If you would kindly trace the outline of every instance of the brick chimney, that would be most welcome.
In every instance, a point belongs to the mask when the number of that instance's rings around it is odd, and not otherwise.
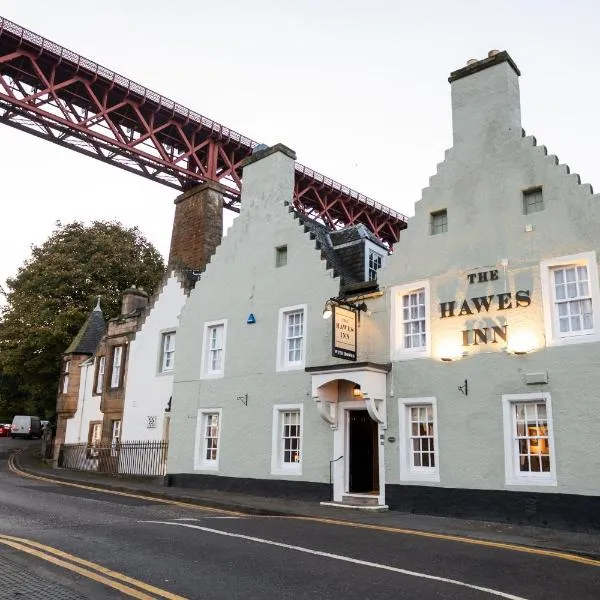
[[[137,288],[134,284],[130,288],[126,289],[123,293],[121,315],[130,315],[137,312],[141,312],[148,304],[148,294],[141,288]]]
[[[491,50],[486,58],[480,60],[472,59],[468,61],[466,66],[451,73],[449,80],[451,84],[453,135],[454,149],[470,150],[479,154],[485,148],[499,144],[513,137],[522,135],[519,84],[520,70],[506,51]]]
[[[223,186],[215,182],[207,182],[191,189],[180,195],[175,201],[176,206],[172,232],[169,260],[169,265],[177,267],[183,266],[198,271],[202,271],[221,242],[223,230]]]

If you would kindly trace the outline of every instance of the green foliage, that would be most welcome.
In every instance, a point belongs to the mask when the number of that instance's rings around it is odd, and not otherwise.
[[[32,256],[7,283],[6,297],[7,303],[0,313],[0,414],[17,411],[26,414],[53,414],[56,401],[61,356],[95,305],[97,295],[101,297],[101,305],[106,319],[120,314],[121,292],[132,285],[144,288],[149,294],[153,293],[164,272],[162,257],[155,247],[145,239],[137,228],[127,228],[117,222],[95,221],[90,226],[77,221],[63,226],[60,222],[49,239],[40,246],[32,247]]]

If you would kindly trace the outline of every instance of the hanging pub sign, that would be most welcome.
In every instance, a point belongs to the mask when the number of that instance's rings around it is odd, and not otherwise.
[[[357,334],[357,314],[354,310],[350,310],[335,304],[332,308],[333,312],[332,327],[332,356],[352,361],[356,361]]]

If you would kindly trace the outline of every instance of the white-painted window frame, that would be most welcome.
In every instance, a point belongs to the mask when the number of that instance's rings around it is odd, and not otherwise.
[[[68,393],[69,382],[69,378],[71,365],[71,360],[65,360],[63,370],[62,393],[64,394]]]
[[[203,336],[201,366],[201,379],[221,378],[224,377],[226,353],[227,331],[227,319],[222,319],[218,320],[205,322]],[[221,331],[222,338],[222,342],[220,350],[221,354],[221,361],[220,368],[216,369],[212,369],[212,360],[211,339],[211,332],[216,329]]]
[[[271,474],[276,475],[297,476],[302,475],[303,449],[304,434],[303,411],[303,404],[280,404],[273,406],[272,439]],[[284,415],[289,412],[298,412],[300,433],[299,440],[299,461],[291,463],[284,463],[284,435],[283,437]]]
[[[397,286],[391,287],[391,317],[390,338],[391,358],[394,361],[407,360],[415,358],[422,358],[431,356],[431,342],[430,285],[428,280],[423,280]],[[404,348],[404,339],[403,297],[423,289],[425,297],[425,336],[426,342],[424,347],[416,348]]]
[[[194,454],[194,470],[203,470],[218,471],[221,451],[222,435],[222,408],[198,408],[196,427]],[[207,459],[206,456],[208,439],[206,433],[207,431],[208,419],[216,414],[218,420],[217,425],[218,430],[216,438],[216,459]]]
[[[174,365],[176,345],[176,330],[161,332],[161,346],[160,373],[172,373],[174,369]]]
[[[440,456],[438,430],[437,397],[413,397],[411,398],[398,398],[399,431],[400,481],[432,482],[437,484],[440,480],[439,468]],[[411,408],[431,406],[433,415],[433,436],[435,463],[435,467],[418,467],[413,465],[413,460],[411,432]]]
[[[555,447],[551,398],[550,393],[544,392],[533,392],[535,393],[511,394],[502,395],[504,442],[505,472],[505,482],[507,486],[557,486]],[[548,428],[547,437],[549,446],[550,472],[521,472],[518,467],[518,460],[519,456],[517,435],[513,409],[516,404],[525,403],[540,403],[545,402]]]
[[[283,307],[279,309],[278,320],[276,371],[281,372],[304,369],[306,360],[307,344],[307,330],[308,318],[307,303],[293,306]],[[300,312],[303,314],[303,323],[302,346],[301,359],[298,361],[288,361],[289,355],[287,342],[288,316]]]
[[[600,294],[597,261],[595,251],[586,252],[543,260],[540,264],[541,287],[546,341],[546,346],[556,346],[600,341]],[[570,266],[587,266],[588,282],[592,306],[592,314],[594,325],[593,329],[580,332],[560,332],[555,294],[554,275],[553,271],[557,268],[563,268]]]
[[[117,345],[112,348],[111,370],[110,389],[118,389],[121,385],[122,378],[121,375],[121,371],[123,366],[122,361],[123,363],[124,345]]]
[[[98,368],[96,381],[95,394],[97,395],[102,394],[104,387],[104,381],[106,362],[106,356],[102,356],[98,357]]]
[[[364,275],[365,281],[377,281],[377,272],[385,267],[386,263],[386,257],[387,255],[385,250],[379,246],[368,240],[365,240],[365,262],[364,269],[365,267]],[[380,260],[381,264],[375,271],[375,277],[371,278],[370,275],[371,268],[370,259],[372,254],[376,255]]]

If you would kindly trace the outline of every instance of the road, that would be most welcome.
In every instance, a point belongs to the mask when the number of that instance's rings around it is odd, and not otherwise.
[[[325,520],[250,516],[182,505],[161,503],[154,499],[112,494],[23,477],[9,470],[9,455],[13,449],[38,443],[0,438],[0,598],[20,597],[49,600],[136,598],[259,600],[279,599],[302,600],[472,599],[583,600],[600,598],[600,565],[580,563],[543,554],[538,555],[442,539],[415,536],[391,530],[329,523]]]

